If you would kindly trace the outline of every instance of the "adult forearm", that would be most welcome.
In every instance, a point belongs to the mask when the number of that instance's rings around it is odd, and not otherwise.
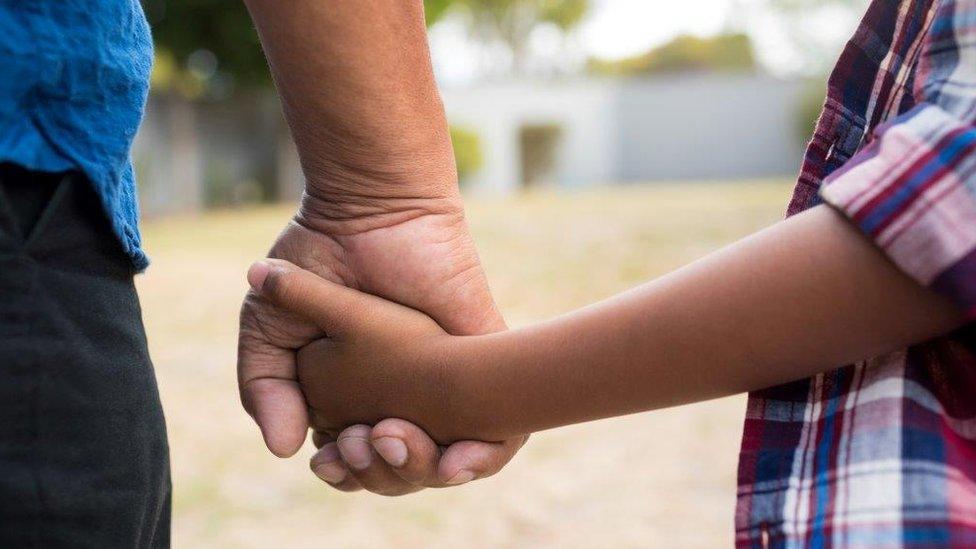
[[[479,370],[463,393],[473,399],[460,408],[475,435],[492,439],[582,421],[715,398],[795,380],[937,336],[961,324],[962,316],[950,303],[909,279],[848,223],[828,207],[820,207],[775,226],[675,272],[615,298],[536,327],[466,340],[467,355]]]
[[[414,200],[456,195],[456,176],[444,112],[431,69],[421,0],[294,0],[287,2],[268,0],[245,0],[259,33],[297,146],[306,177],[308,196],[317,201],[315,214],[338,218],[390,212],[389,202],[400,199],[408,203]]]

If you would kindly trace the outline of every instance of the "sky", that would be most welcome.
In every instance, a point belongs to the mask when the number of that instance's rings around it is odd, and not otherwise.
[[[782,25],[766,0],[592,0],[591,12],[572,37],[569,49],[555,30],[542,28],[533,37],[534,50],[563,58],[569,67],[590,57],[613,59],[639,54],[680,34],[706,36],[729,30],[746,31],[752,39],[758,58],[764,67],[774,73],[789,74],[798,71],[804,61],[793,40],[786,33],[791,31]],[[446,83],[465,82],[477,77],[486,57],[492,55],[473,44],[461,22],[449,20],[431,30],[431,40],[435,65],[439,79]],[[827,8],[800,18],[805,30],[822,42],[813,46],[828,49],[826,57],[831,57],[853,31],[859,14],[844,10]]]
[[[728,0],[688,0],[682,1],[660,0],[594,0],[592,13],[579,31],[581,39],[588,53],[601,58],[620,58],[640,53],[681,33],[704,35],[714,34],[722,30],[728,20],[732,2]]]

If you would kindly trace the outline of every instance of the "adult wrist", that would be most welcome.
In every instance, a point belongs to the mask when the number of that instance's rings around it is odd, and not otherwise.
[[[333,162],[328,169],[305,169],[306,183],[298,214],[299,221],[311,226],[351,223],[358,226],[365,226],[364,230],[387,226],[425,215],[464,215],[458,187],[456,170],[450,150],[447,159],[432,159],[433,155],[418,155],[418,160],[412,163],[374,162],[371,167],[357,167],[367,161],[358,158],[355,165]]]
[[[463,221],[463,204],[458,193],[445,186],[440,189],[422,185],[411,185],[405,183],[395,191],[385,194],[375,188],[366,188],[343,185],[329,185],[307,186],[300,203],[296,218],[299,223],[310,228],[336,235],[360,233],[379,228],[394,226],[424,216],[443,216],[453,218],[459,223]]]

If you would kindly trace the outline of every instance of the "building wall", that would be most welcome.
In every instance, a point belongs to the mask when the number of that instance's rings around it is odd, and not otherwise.
[[[443,96],[450,121],[477,131],[483,140],[485,167],[468,182],[469,187],[482,191],[507,192],[520,187],[522,180],[518,135],[521,127],[534,124],[557,124],[563,127],[563,138],[557,150],[556,184],[564,186],[671,179],[743,178],[794,174],[802,154],[802,140],[795,130],[795,115],[803,84],[757,75],[712,74],[639,80],[574,80],[551,82],[506,82],[444,90]]]
[[[712,179],[791,175],[797,170],[803,147],[793,125],[802,84],[760,76],[703,75],[649,80],[621,80],[507,81],[442,91],[450,122],[475,130],[481,138],[485,162],[482,170],[464,183],[468,191],[508,193],[520,188],[523,180],[519,133],[524,126],[556,124],[562,129],[551,183],[568,187],[608,183],[684,179]],[[143,211],[148,215],[201,210],[209,206],[251,202],[263,199],[298,200],[303,184],[301,169],[274,95],[270,92],[217,103],[187,102],[177,98],[153,97],[133,150]]]
[[[615,150],[617,146],[615,99],[619,91],[611,82],[573,81],[568,83],[550,82],[545,83],[517,82],[485,84],[463,89],[448,89],[443,92],[446,110],[451,123],[475,130],[481,138],[485,163],[484,168],[466,183],[473,190],[507,192],[518,188],[521,182],[521,162],[519,146],[519,131],[526,125],[557,124],[563,128],[562,142],[557,150],[556,177],[560,185],[578,185],[610,181],[615,171]]]
[[[245,96],[222,102],[191,102],[174,96],[152,96],[148,104],[146,115],[133,146],[132,157],[136,170],[141,210],[146,216],[198,211],[209,206],[251,202],[276,195],[275,189],[278,165],[279,146],[283,138],[283,120],[274,96],[270,93]]]
[[[618,102],[617,121],[619,125],[618,178],[623,181],[670,179],[701,179],[740,178],[791,175],[797,172],[803,151],[803,139],[797,131],[796,115],[803,85],[795,81],[785,81],[762,76],[700,75],[691,77],[630,83],[622,87]]]

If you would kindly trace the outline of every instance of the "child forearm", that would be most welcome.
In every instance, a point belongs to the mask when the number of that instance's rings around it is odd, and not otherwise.
[[[798,379],[946,333],[962,323],[962,315],[947,301],[907,277],[850,224],[830,208],[822,206],[778,224],[673,273],[601,303],[536,326],[494,335],[459,339],[456,360],[472,368],[459,368],[458,393],[466,400],[457,412],[476,437],[492,440],[566,424],[710,399]]]
[[[837,213],[823,206],[787,220],[684,268],[614,298],[534,327],[486,336],[459,337],[447,335],[432,319],[417,311],[323,280],[286,262],[269,260],[248,275],[253,288],[265,298],[314,320],[329,337],[303,347],[297,357],[300,384],[329,387],[329,391],[308,394],[308,403],[319,424],[338,428],[357,423],[371,424],[392,416],[416,422],[441,444],[464,439],[496,440],[566,424],[698,401],[770,386],[805,377],[946,333],[963,322],[963,315],[942,298],[907,277]]]

